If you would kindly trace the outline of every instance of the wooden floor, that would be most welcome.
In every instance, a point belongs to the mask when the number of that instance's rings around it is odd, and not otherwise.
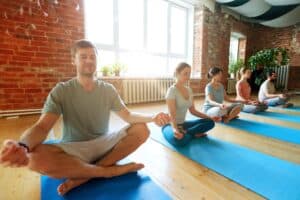
[[[169,149],[150,139],[143,146],[130,156],[131,160],[142,162],[146,165],[144,170],[151,176],[153,180],[163,188],[175,199],[187,200],[200,199],[263,199],[263,198],[222,176],[217,174]],[[214,137],[251,148],[293,162],[300,163],[300,146],[286,143],[254,135],[218,124],[214,130],[210,132]],[[0,166],[0,200],[12,200],[25,199],[36,200],[40,199],[40,182],[39,175],[24,168],[18,169],[4,168]],[[0,119],[0,142],[7,138],[18,139],[21,133],[38,119],[38,115],[26,116],[14,119]],[[166,111],[166,106],[162,103],[149,104],[129,106],[131,110],[148,113],[153,113]],[[285,123],[281,121],[258,117],[253,116],[243,116],[259,121],[277,124],[284,126],[290,126],[299,128],[299,124]],[[111,129],[117,129],[126,124],[113,114],[110,125]],[[61,121],[58,121],[48,137],[60,137]],[[198,109],[204,100],[200,99],[196,101]],[[300,104],[300,98],[299,96],[294,99],[294,103]]]

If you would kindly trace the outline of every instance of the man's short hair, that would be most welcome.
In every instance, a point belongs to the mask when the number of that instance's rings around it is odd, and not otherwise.
[[[90,41],[83,39],[82,39],[80,40],[75,41],[75,42],[71,48],[71,54],[72,58],[74,58],[76,53],[78,49],[87,48],[93,48],[95,51],[97,55],[98,53],[96,46]]]
[[[268,73],[269,78],[270,77],[274,75],[275,74],[277,73],[273,70],[270,70]]]

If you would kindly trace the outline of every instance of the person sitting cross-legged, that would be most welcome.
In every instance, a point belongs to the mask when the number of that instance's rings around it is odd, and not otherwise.
[[[277,75],[275,71],[271,71],[268,73],[268,77],[267,80],[264,81],[260,87],[259,92],[258,98],[261,103],[265,103],[269,106],[275,106],[288,107],[292,107],[293,105],[294,104],[290,103],[289,102],[291,95],[292,94],[276,93],[276,91],[274,83],[276,81],[277,77]]]
[[[25,131],[21,137],[20,141],[8,140],[4,141],[0,154],[0,164],[11,167],[19,167],[26,166],[32,170],[51,177],[58,178],[66,178],[65,182],[58,186],[58,194],[63,195],[72,189],[86,182],[90,179],[96,177],[112,177],[139,170],[145,166],[140,163],[131,163],[123,165],[118,165],[117,162],[133,152],[147,140],[149,133],[146,123],[150,122],[154,122],[161,127],[169,122],[169,115],[164,113],[159,113],[155,115],[147,115],[130,112],[122,101],[115,88],[110,84],[100,80],[96,80],[94,76],[97,64],[97,49],[92,43],[86,40],[78,40],[74,45],[71,50],[73,64],[76,66],[77,76],[68,81],[57,84],[49,94],[42,110],[42,114],[37,122],[31,127]],[[44,142],[49,132],[61,115],[63,119],[63,131],[62,138],[59,143],[51,144],[45,144]],[[110,111],[114,111],[120,118],[129,123],[129,125],[117,131],[108,131]]]
[[[248,81],[251,76],[251,70],[245,67],[244,67],[240,69],[240,75],[241,77],[239,81],[237,82],[236,87],[236,91],[237,95],[236,100],[243,102],[244,104],[242,111],[248,113],[253,113],[260,112],[264,111],[268,109],[268,106],[264,102],[262,103],[257,100],[253,100],[251,97],[251,88],[248,82]]]

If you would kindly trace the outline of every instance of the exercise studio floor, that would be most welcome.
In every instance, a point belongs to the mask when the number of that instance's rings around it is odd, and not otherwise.
[[[147,142],[133,154],[130,157],[131,160],[144,163],[146,173],[174,199],[190,200],[195,199],[263,199],[261,196],[214,172],[185,157],[180,154],[169,149],[157,142],[149,138]],[[221,140],[237,144],[286,160],[296,163],[300,163],[300,146],[252,134],[232,127],[228,127],[218,123],[216,126],[209,134]],[[40,199],[40,175],[24,168],[18,169],[4,168],[0,166],[0,200],[12,200],[25,199],[36,200]],[[0,142],[8,138],[17,139],[23,131],[34,123],[38,119],[39,115],[31,115],[10,119],[0,118]],[[241,117],[261,122],[300,129],[300,123],[286,122],[282,120],[260,116],[244,114],[242,112]],[[166,111],[166,107],[164,103],[156,103],[154,104],[148,104],[129,106],[132,110],[140,112],[151,113]],[[60,119],[48,136],[51,138],[59,138],[62,124]],[[118,129],[125,124],[113,114],[110,125],[111,129]],[[297,105],[300,105],[300,96],[296,96],[292,102]],[[203,98],[196,100],[197,109],[202,104]],[[287,113],[292,116],[296,114],[287,111],[277,110],[278,113],[283,112]],[[215,155],[211,155],[212,159]]]

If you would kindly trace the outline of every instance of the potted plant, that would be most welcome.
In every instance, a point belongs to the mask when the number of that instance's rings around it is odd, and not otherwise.
[[[233,78],[233,79],[237,77],[238,77],[239,70],[244,66],[244,61],[241,59],[236,60],[238,61],[232,62],[230,63],[229,68],[229,73],[231,74],[231,78]]]
[[[120,76],[120,72],[125,69],[125,66],[123,64],[119,63],[114,63],[112,66],[112,74],[113,72],[115,76]]]
[[[258,88],[260,86],[262,82],[266,79],[266,74],[271,70],[272,70],[277,67],[283,66],[288,64],[289,62],[288,50],[285,48],[281,48],[277,47],[279,48],[264,49],[257,52],[248,59],[248,64],[253,71],[257,71],[260,70],[261,72],[255,77],[254,78],[254,85],[255,83]]]
[[[106,76],[110,75],[111,71],[111,67],[108,65],[104,65],[106,66],[102,66],[100,70],[102,72],[102,76]]]

